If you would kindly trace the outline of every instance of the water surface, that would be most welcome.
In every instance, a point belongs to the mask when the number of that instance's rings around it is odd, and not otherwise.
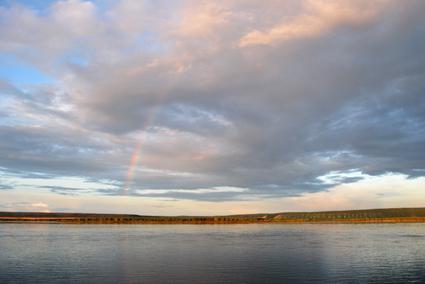
[[[0,224],[0,283],[67,283],[71,282],[88,283],[367,283],[425,283],[425,224],[327,224],[271,225],[261,224],[239,225],[73,225],[51,224]]]

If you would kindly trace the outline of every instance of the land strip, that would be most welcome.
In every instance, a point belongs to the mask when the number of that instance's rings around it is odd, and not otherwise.
[[[421,208],[399,208],[379,209],[357,210],[333,211],[313,212],[292,212],[236,215],[210,216],[154,216],[122,214],[97,214],[75,213],[51,213],[29,212],[0,212],[0,223],[13,222],[33,222],[54,223],[77,224],[238,224],[261,223],[291,224],[300,223],[412,223],[425,222],[425,207]]]

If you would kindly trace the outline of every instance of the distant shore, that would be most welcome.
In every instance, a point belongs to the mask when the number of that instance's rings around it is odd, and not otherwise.
[[[20,222],[31,223],[52,223],[75,224],[254,224],[252,223],[283,224],[316,223],[323,224],[350,223],[425,223],[425,207],[421,208],[399,208],[356,210],[311,212],[290,212],[276,213],[254,214],[231,215],[215,216],[152,216],[121,214],[98,214],[76,213],[51,213],[29,212],[0,212],[0,223]]]

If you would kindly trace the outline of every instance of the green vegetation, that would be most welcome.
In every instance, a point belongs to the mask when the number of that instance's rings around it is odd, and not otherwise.
[[[387,223],[410,222],[425,222],[425,207],[423,208],[404,208],[382,209],[357,210],[339,211],[307,212],[293,212],[266,214],[253,214],[237,215],[215,216],[150,216],[118,214],[96,214],[74,213],[38,213],[16,212],[0,212],[0,222],[53,222],[60,223],[89,224],[213,224],[276,223]]]

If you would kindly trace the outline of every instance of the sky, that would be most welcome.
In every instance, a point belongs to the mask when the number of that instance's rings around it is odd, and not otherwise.
[[[425,206],[425,16],[425,1],[373,0],[281,0],[277,1],[231,0],[219,1],[183,0],[31,1],[0,0],[0,211],[87,212],[162,215],[212,215],[245,213]]]

